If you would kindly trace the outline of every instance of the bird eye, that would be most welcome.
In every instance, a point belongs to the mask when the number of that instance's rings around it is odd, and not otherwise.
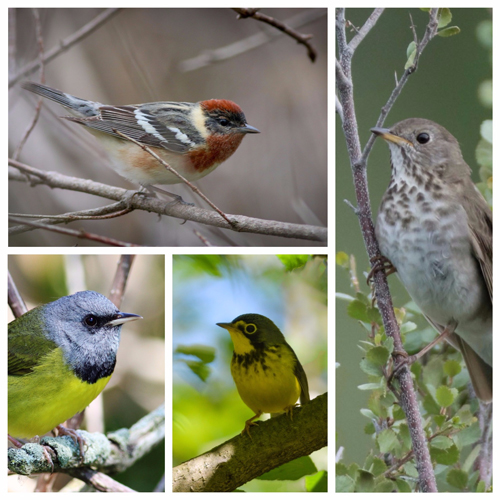
[[[257,330],[256,326],[253,324],[247,324],[249,325],[245,325],[245,333],[250,334],[252,334],[256,332]]]
[[[421,144],[425,144],[430,141],[430,137],[428,133],[423,132],[423,133],[418,134],[417,139],[417,141]]]
[[[97,322],[97,318],[93,315],[88,315],[84,318],[84,322],[87,326],[92,327],[96,326]]]
[[[226,118],[220,118],[219,120],[219,124],[225,127],[230,125],[230,121]]]

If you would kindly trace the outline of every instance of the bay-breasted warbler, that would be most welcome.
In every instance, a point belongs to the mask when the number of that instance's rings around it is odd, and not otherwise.
[[[79,98],[47,86],[32,82],[25,82],[20,85],[25,89],[56,102],[68,109],[73,116],[61,117],[85,126],[101,143],[109,155],[116,172],[128,180],[145,186],[157,184],[173,184],[183,182],[146,151],[117,134],[117,131],[149,147],[169,165],[188,180],[193,181],[206,176],[235,152],[245,135],[249,133],[260,133],[257,129],[247,124],[245,116],[240,107],[232,101],[223,99],[211,99],[195,103],[179,102],[160,102],[119,106],[107,105]]]

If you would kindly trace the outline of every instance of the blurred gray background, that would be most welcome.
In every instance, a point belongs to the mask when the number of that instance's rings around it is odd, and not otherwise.
[[[235,154],[215,171],[197,183],[203,192],[226,213],[290,222],[326,225],[327,197],[327,26],[326,9],[262,9],[264,13],[284,21],[298,14],[315,11],[316,19],[296,29],[311,35],[319,56],[314,64],[310,62],[305,48],[289,37],[282,36],[230,59],[188,72],[184,72],[182,63],[209,50],[221,48],[273,28],[251,19],[239,20],[231,9],[124,9],[99,29],[46,66],[46,84],[77,96],[107,104],[127,104],[166,100],[194,102],[212,98],[228,98],[241,105],[249,123],[260,130],[262,134],[246,137]],[[56,118],[67,114],[61,106],[46,102],[37,125],[24,148],[20,161],[37,168],[94,180],[130,189],[135,187],[108,168],[95,140],[79,126]],[[208,229],[196,223],[181,224],[180,220],[136,211],[119,219],[97,222],[78,222],[69,226],[144,245],[177,246],[202,245],[194,230],[198,230],[214,245],[284,246],[311,245],[310,242]],[[9,197],[11,212],[55,214],[101,206],[109,202],[89,195],[10,182]],[[95,17],[103,9],[40,9],[45,50],[49,50]],[[10,75],[39,55],[31,9],[17,9],[15,27],[10,33],[15,51],[10,69]],[[9,92],[9,145],[11,155],[33,117],[35,100],[17,85]],[[76,244],[73,238],[38,230],[11,238],[10,246],[64,246]],[[198,206],[206,205],[183,185],[167,187]],[[89,241],[78,240],[78,245],[92,245]],[[26,79],[39,80],[38,72]]]
[[[482,22],[491,20],[491,9],[451,9],[453,19],[450,25],[458,25],[462,33],[449,38],[435,37],[426,48],[420,61],[418,70],[410,79],[385,122],[386,127],[406,118],[419,117],[431,119],[446,127],[459,141],[464,158],[472,169],[475,183],[479,180],[475,158],[475,149],[480,138],[480,125],[483,120],[491,118],[491,109],[482,106],[478,98],[479,85],[491,77],[491,53],[481,45],[476,34]],[[401,78],[407,58],[406,49],[413,38],[409,13],[413,16],[419,38],[423,37],[429,14],[418,9],[386,9],[375,26],[356,51],[353,61],[354,94],[361,145],[365,145],[380,113],[395,85],[395,72]],[[360,391],[357,386],[367,382],[367,376],[358,368],[363,354],[357,346],[360,339],[366,339],[366,331],[346,314],[347,302],[336,300],[336,360],[341,365],[336,371],[336,417],[337,447],[345,446],[345,462],[362,461],[373,444],[371,436],[365,435],[362,428],[370,422],[360,414],[360,408],[366,407],[369,391]],[[356,216],[343,200],[347,199],[356,204],[351,173],[340,118],[336,118],[336,250],[355,255],[362,292],[369,293],[362,273],[370,268]],[[368,181],[374,218],[382,196],[389,182],[390,174],[389,152],[386,143],[378,140],[368,161]],[[397,277],[391,275],[389,282],[395,306],[401,307],[409,300]],[[346,9],[346,18],[357,27],[363,26],[372,9]],[[346,270],[337,268],[336,287],[338,292],[353,294]],[[349,32],[348,40],[354,35]]]

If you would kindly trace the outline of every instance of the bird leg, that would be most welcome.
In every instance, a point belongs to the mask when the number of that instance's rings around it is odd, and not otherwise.
[[[252,417],[245,422],[245,427],[241,434],[242,436],[246,432],[250,437],[251,439],[250,428],[252,426],[258,426],[258,424],[252,421],[258,418],[262,415],[262,412],[259,412]]]
[[[84,438],[80,435],[78,433],[76,430],[65,427],[59,424],[56,428],[58,431],[58,435],[61,436],[65,435],[71,437],[74,442],[79,446],[81,461],[83,461],[84,455],[84,450],[83,446],[85,442]]]
[[[367,284],[370,285],[370,281],[372,280],[375,273],[379,271],[384,270],[387,277],[388,276],[398,271],[389,259],[382,255],[377,255],[369,259],[371,261],[372,267],[367,277]]]

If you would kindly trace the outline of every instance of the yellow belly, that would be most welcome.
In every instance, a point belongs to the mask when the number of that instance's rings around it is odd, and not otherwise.
[[[61,349],[56,349],[44,359],[43,364],[36,367],[32,373],[20,376],[8,376],[8,433],[14,437],[21,438],[31,438],[36,435],[43,435],[88,406],[100,393],[109,381],[110,377],[103,378],[92,384],[83,382],[72,373],[64,363]]]
[[[297,402],[301,391],[299,383],[294,373],[295,361],[289,352],[280,351],[282,357],[278,357],[276,352],[267,352],[264,360],[254,362],[245,367],[243,363],[237,363],[237,358],[233,358],[231,365],[231,372],[240,396],[245,404],[256,413],[277,413],[282,412],[291,407]]]

